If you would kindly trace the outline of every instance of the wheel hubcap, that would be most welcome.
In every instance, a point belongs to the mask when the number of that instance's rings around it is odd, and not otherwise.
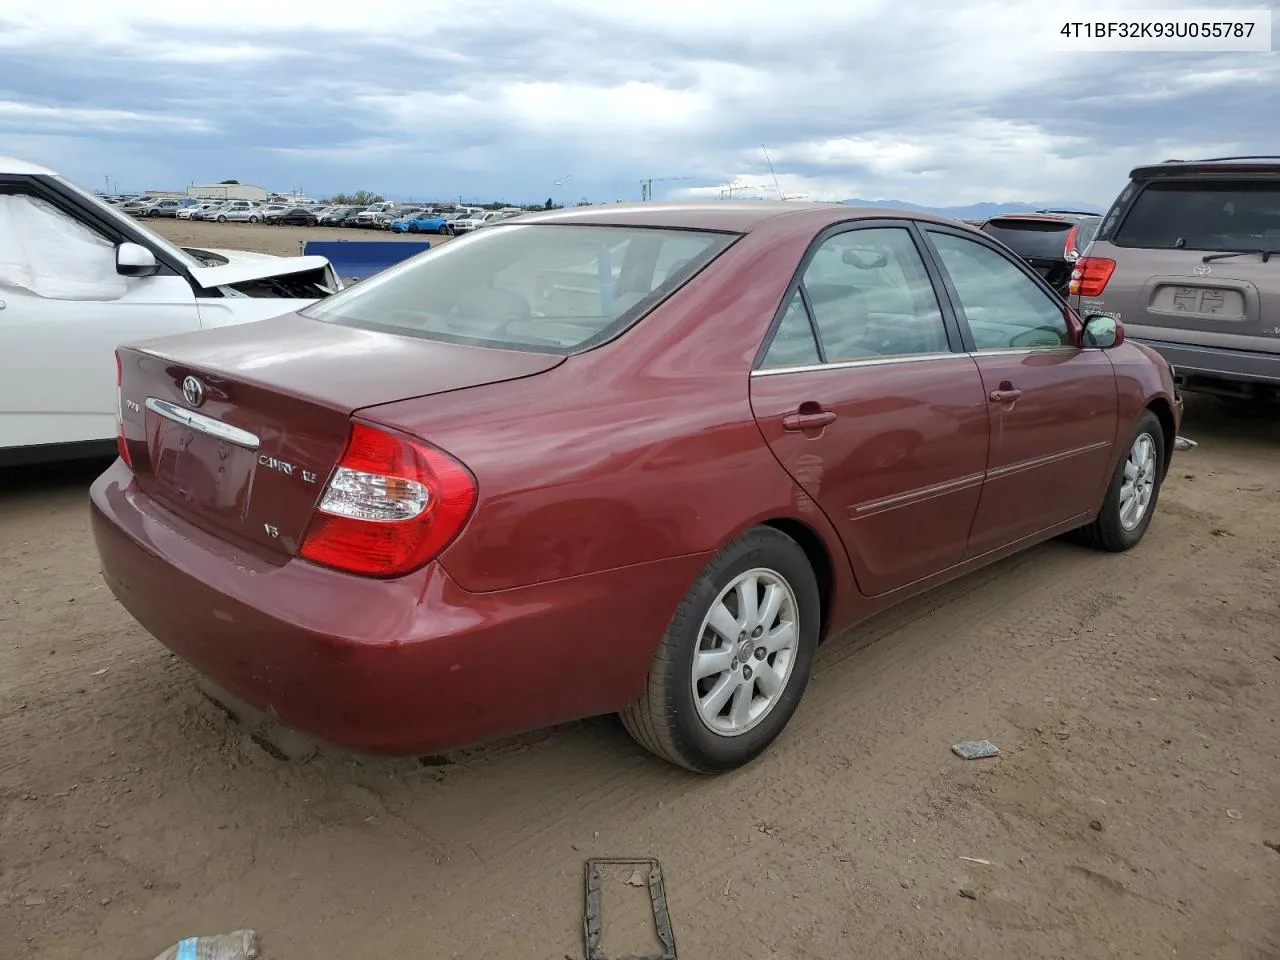
[[[1136,438],[1124,464],[1122,482],[1119,499],[1119,517],[1121,525],[1126,531],[1132,531],[1141,523],[1148,510],[1154,489],[1157,468],[1156,445],[1150,434],[1143,433]]]
[[[758,725],[776,705],[792,673],[799,636],[795,594],[780,573],[760,567],[740,574],[719,594],[702,623],[692,666],[692,692],[700,721],[712,732],[722,736],[739,736]]]

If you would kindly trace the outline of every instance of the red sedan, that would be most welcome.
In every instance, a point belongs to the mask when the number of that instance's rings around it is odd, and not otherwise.
[[[817,644],[892,604],[1043,540],[1074,530],[1101,550],[1126,551],[1145,535],[1170,461],[1182,409],[1169,366],[1104,315],[1079,320],[1017,256],[971,227],[922,215],[821,204],[720,202],[588,208],[522,218],[443,245],[294,315],[120,348],[120,457],[91,488],[93,530],[108,586],[143,627],[226,691],[321,739],[376,753],[423,753],[583,716],[615,712],[644,747],[693,771],[721,771],[751,761],[779,734],[799,705]]]

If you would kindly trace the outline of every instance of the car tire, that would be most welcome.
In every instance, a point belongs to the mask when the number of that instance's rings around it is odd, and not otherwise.
[[[1109,484],[1099,514],[1092,522],[1078,531],[1080,541],[1095,549],[1111,552],[1124,552],[1137,545],[1146,533],[1155,511],[1166,468],[1166,438],[1160,421],[1152,411],[1146,410],[1139,419],[1130,444],[1121,457]]]
[[[794,540],[773,528],[755,527],[738,538],[713,557],[678,606],[652,660],[644,693],[620,713],[625,728],[638,743],[661,758],[697,773],[716,773],[742,766],[757,757],[776,739],[795,712],[807,685],[819,634],[820,598],[816,577],[806,555]],[[758,603],[777,597],[772,615],[765,609],[759,617],[741,616],[743,589],[754,593]],[[771,651],[761,644],[771,636],[781,645],[790,624],[790,644]],[[708,624],[718,612],[723,624],[736,619],[730,631],[715,630]],[[701,655],[707,674],[694,679],[695,656]],[[761,681],[767,676],[774,680],[772,695]],[[732,640],[724,633],[739,630]]]
[[[216,218],[216,222],[223,223],[227,222],[227,217],[224,215],[220,215]]]
[[[251,215],[247,220],[251,223],[257,223],[261,221],[261,218],[255,215]]]
[[[435,231],[437,235],[444,235],[447,233],[448,229],[447,225],[443,224],[437,227]]]

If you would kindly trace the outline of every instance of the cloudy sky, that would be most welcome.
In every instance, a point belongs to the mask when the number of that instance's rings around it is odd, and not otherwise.
[[[226,178],[315,194],[366,189],[405,199],[458,197],[515,201],[638,198],[642,178],[676,178],[653,184],[656,197],[718,193],[724,183],[774,188],[760,145],[766,142],[783,192],[816,199],[891,198],[931,205],[1000,201],[1108,203],[1134,163],[1178,157],[1280,152],[1280,53],[1074,53],[1062,51],[1055,30],[1077,4],[1012,0],[401,0],[228,0],[166,4],[152,0],[3,0],[0,4],[0,152],[50,165],[90,188],[169,189]],[[1210,6],[1116,1],[1109,10]]]

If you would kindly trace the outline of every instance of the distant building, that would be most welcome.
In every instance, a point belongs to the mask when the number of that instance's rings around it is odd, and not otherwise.
[[[268,197],[268,191],[260,187],[244,184],[207,184],[190,186],[186,192],[187,196],[199,199],[220,200],[238,200],[265,201]]]
[[[180,191],[150,190],[144,191],[144,196],[148,198],[160,199],[181,198],[188,195]]]

